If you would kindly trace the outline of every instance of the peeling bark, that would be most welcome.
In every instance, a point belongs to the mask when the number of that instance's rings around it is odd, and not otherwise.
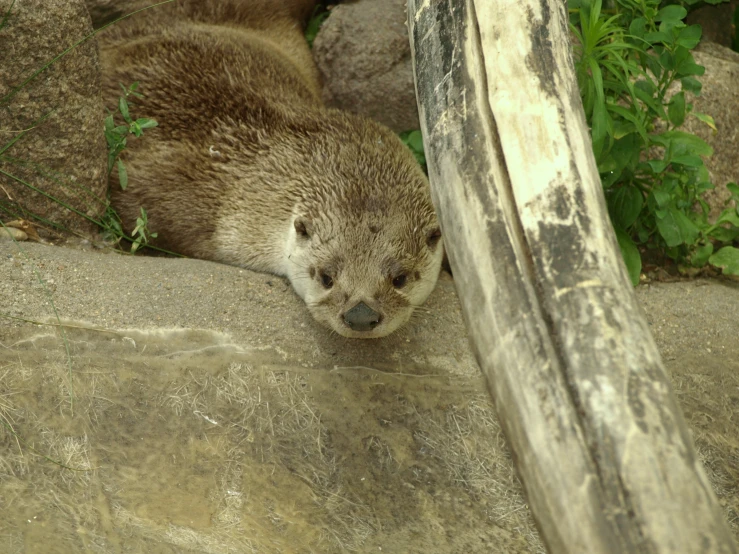
[[[514,4],[491,0],[409,0],[409,21],[419,109],[434,200],[476,356],[486,378],[538,526],[550,552],[566,554],[635,553],[737,553],[737,549],[698,458],[646,322],[637,305],[609,219],[574,74],[568,34],[566,3],[552,0],[526,0]]]

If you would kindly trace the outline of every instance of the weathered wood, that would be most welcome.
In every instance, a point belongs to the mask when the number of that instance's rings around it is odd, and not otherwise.
[[[698,458],[646,322],[637,305],[610,225],[574,75],[567,30],[566,2],[550,0],[524,0],[515,3],[492,0],[409,0],[409,22],[420,114],[433,193],[464,313],[478,361],[484,371],[542,538],[551,553],[737,553],[737,549]]]

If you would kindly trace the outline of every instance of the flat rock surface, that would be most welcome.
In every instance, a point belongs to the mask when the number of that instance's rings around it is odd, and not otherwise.
[[[318,326],[283,279],[204,261],[131,256],[78,249],[0,242],[0,513],[0,552],[276,552],[518,553],[542,551],[484,385],[468,345],[453,281],[445,275],[425,306],[402,332],[378,341],[350,341]],[[739,285],[730,281],[696,281],[642,286],[637,290],[719,498],[736,532],[739,516],[739,321]]]

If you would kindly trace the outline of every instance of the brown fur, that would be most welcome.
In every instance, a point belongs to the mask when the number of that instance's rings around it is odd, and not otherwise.
[[[154,117],[160,126],[147,132],[145,140],[132,140],[123,157],[129,172],[129,188],[123,192],[114,182],[111,201],[130,232],[142,206],[147,210],[150,231],[158,233],[157,245],[183,254],[288,276],[315,316],[345,336],[377,337],[391,332],[410,317],[413,307],[424,300],[436,279],[441,249],[427,182],[408,150],[391,131],[366,119],[325,108],[321,103],[317,73],[303,35],[303,21],[315,2],[311,0],[180,0],[177,4],[142,13],[101,38],[105,98],[117,97],[120,85],[139,80],[145,99],[134,101],[133,116]],[[361,301],[382,316],[383,323],[374,330],[360,332],[347,328],[343,315]],[[408,276],[408,284],[400,287],[391,284],[401,273]],[[327,271],[331,273],[332,287],[325,288]]]

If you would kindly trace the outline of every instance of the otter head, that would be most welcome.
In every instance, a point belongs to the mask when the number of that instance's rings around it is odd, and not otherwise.
[[[424,302],[434,287],[437,280],[443,255],[440,230],[432,210],[405,212],[396,208],[387,213],[370,212],[327,216],[298,215],[293,219],[289,278],[295,290],[305,301],[314,318],[346,338],[378,338],[388,335],[406,323],[416,307]]]
[[[343,336],[354,338],[378,338],[392,333],[408,321],[416,308],[424,302],[435,286],[443,257],[441,232],[432,202],[428,180],[411,152],[392,131],[366,118],[327,109],[308,127],[295,135],[290,158],[292,163],[285,177],[290,183],[285,189],[294,191],[292,216],[287,229],[284,274],[289,278],[294,289],[305,301],[314,318]]]

